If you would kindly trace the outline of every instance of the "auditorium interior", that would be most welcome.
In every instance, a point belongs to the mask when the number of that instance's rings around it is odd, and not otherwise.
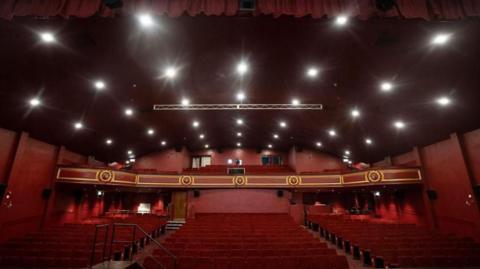
[[[480,268],[480,0],[4,0],[0,2],[0,254],[0,268],[191,269],[339,269],[390,268]]]

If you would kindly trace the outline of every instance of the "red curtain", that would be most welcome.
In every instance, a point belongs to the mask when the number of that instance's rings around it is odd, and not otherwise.
[[[286,15],[298,17],[311,16],[315,18],[330,17],[340,14],[346,14],[363,19],[374,17],[399,17],[400,14],[406,18],[440,19],[458,19],[470,16],[480,16],[480,0],[397,0],[399,12],[395,9],[384,13],[376,9],[374,0],[257,0],[257,6],[256,15],[272,15],[276,17]],[[130,14],[144,9],[156,14],[164,14],[175,17],[185,14],[195,16],[200,14],[209,15],[217,15],[233,16],[238,13],[239,5],[238,0],[124,0],[123,8],[116,10],[112,10],[103,5],[101,0],[0,0],[0,18],[10,19],[16,16],[37,16],[86,17],[95,15],[107,17],[117,15],[115,13]]]

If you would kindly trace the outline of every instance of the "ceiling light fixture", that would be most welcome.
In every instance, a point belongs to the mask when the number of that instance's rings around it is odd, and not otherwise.
[[[127,153],[127,155],[132,155],[133,153],[133,151],[132,150],[128,150]]]
[[[177,68],[173,67],[174,66],[171,66],[167,67],[164,71],[164,76],[169,79],[172,79],[176,77],[178,73],[178,72]]]
[[[108,137],[105,141],[105,142],[107,145],[111,145],[113,142],[113,140],[109,138]]]
[[[431,41],[431,44],[436,45],[441,45],[446,44],[449,40],[451,36],[451,34],[441,33],[434,36]]]
[[[293,100],[292,98],[291,104],[295,106],[297,106],[301,103],[300,102],[298,99],[294,98]]]
[[[244,93],[240,91],[241,92],[237,93],[236,98],[238,101],[243,101],[246,97]]]
[[[242,133],[241,132],[237,132],[236,136],[237,134],[237,137],[241,137],[242,135]]]
[[[199,137],[199,139],[204,139],[205,137],[205,135],[204,134],[200,134]]]
[[[41,101],[37,98],[33,98],[31,99],[30,99],[29,103],[31,107],[35,107],[40,105],[41,103]]]
[[[162,140],[161,143],[162,146],[164,146],[168,143],[164,140]]]
[[[442,97],[437,98],[436,102],[440,105],[442,106],[446,106],[450,104],[451,102],[451,100],[447,97],[444,96]]]
[[[209,144],[205,144],[204,147],[208,149],[209,148]]]
[[[276,139],[280,138],[279,137],[279,135],[277,134],[273,134],[273,138]]]
[[[380,87],[382,91],[387,92],[391,91],[393,89],[393,85],[389,82],[382,82],[380,86]]]
[[[332,137],[336,136],[337,134],[335,130],[334,129],[330,129],[329,131],[328,129],[328,134]]]
[[[354,118],[356,118],[360,116],[360,111],[357,109],[353,109],[351,112],[351,116]]]
[[[124,113],[126,114],[124,115],[131,116],[133,115],[133,110],[131,108],[126,108],[128,109],[125,109]]]
[[[273,148],[273,145],[272,144],[268,144],[267,147],[269,148]]]
[[[316,146],[318,147],[322,147],[322,143],[320,142],[316,142]]]
[[[393,124],[395,128],[400,129],[406,128],[405,127],[405,123],[402,121],[395,121]]]
[[[372,139],[368,138],[366,138],[365,141],[366,144],[369,145],[373,144],[373,143]]]
[[[237,142],[236,145],[237,147],[241,147],[243,145],[239,142]]]
[[[154,129],[150,128],[147,130],[147,134],[151,136],[154,135],[155,131]]]
[[[98,80],[94,82],[94,87],[98,90],[103,90],[106,86],[104,82],[100,80]]]
[[[335,24],[341,26],[346,25],[348,22],[348,17],[343,15],[338,16],[335,20]]]
[[[78,130],[78,129],[82,129],[83,128],[83,124],[81,122],[77,122],[74,124],[74,128]]]
[[[194,128],[198,128],[200,125],[201,124],[197,121],[193,121],[192,125]]]
[[[181,101],[181,104],[184,106],[188,106],[190,103],[189,99],[185,98],[184,97]]]
[[[151,15],[146,13],[142,13],[144,14],[139,14],[137,17],[138,22],[139,22],[142,27],[149,28],[155,25],[155,22]]]
[[[241,61],[241,62],[237,64],[236,70],[239,75],[243,75],[248,72],[248,70],[249,68],[247,63],[243,61]]]
[[[245,122],[241,119],[237,119],[236,121],[237,125],[243,125],[244,123]]]
[[[344,154],[348,156],[352,153],[348,150],[345,150],[344,153]]]
[[[49,32],[42,32],[41,34],[40,32],[40,37],[43,42],[46,43],[52,43],[56,41],[56,39],[53,33]]]
[[[281,128],[286,128],[287,127],[287,123],[285,121],[281,121],[279,124]]]
[[[311,67],[307,69],[306,75],[311,78],[313,78],[317,77],[318,73],[319,73],[318,69],[314,67]]]

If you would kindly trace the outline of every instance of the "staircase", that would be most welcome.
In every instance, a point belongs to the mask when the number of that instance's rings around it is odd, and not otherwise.
[[[185,220],[183,219],[179,219],[175,220],[170,220],[168,221],[165,229],[168,231],[176,230],[180,229],[183,225],[184,223],[185,225]]]

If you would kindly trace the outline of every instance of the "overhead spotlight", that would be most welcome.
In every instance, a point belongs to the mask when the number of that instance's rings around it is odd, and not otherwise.
[[[300,102],[298,99],[294,98],[295,99],[292,99],[291,103],[293,106],[297,106],[301,103]]]
[[[360,111],[356,109],[353,109],[351,112],[351,116],[354,118],[356,118],[360,116]]]
[[[173,67],[174,66],[171,66],[167,67],[164,71],[164,76],[169,79],[172,79],[176,77],[178,73],[178,72],[177,68]]]
[[[204,134],[200,134],[199,137],[199,139],[204,139],[205,135],[204,137]]]
[[[106,86],[104,82],[100,80],[96,81],[95,80],[94,87],[98,90],[103,90]]]
[[[105,142],[107,145],[111,145],[113,142],[113,140],[109,138],[108,137],[105,141]]]
[[[130,164],[130,162],[131,161],[127,160],[126,159],[125,164]]]
[[[233,160],[232,159],[228,159],[227,162],[228,164],[232,164],[233,162]]]
[[[181,101],[181,104],[184,106],[188,106],[190,103],[189,99],[185,98],[184,97]]]
[[[373,143],[372,139],[368,138],[366,138],[365,141],[366,144],[369,145],[373,144]]]
[[[205,148],[209,148],[209,144],[205,144],[204,146]]]
[[[374,194],[375,197],[380,197],[381,195],[382,194],[378,191],[375,191]]]
[[[82,129],[83,128],[83,124],[81,122],[77,122],[74,124],[74,128],[78,130],[78,129]]]
[[[56,39],[53,33],[49,32],[42,32],[41,34],[40,32],[40,37],[43,42],[46,43],[52,43],[56,41]]]
[[[276,139],[280,138],[279,137],[279,135],[277,134],[273,134],[273,138]]]
[[[343,158],[342,161],[344,163],[348,163],[349,161],[349,159],[347,158]]]
[[[132,163],[136,162],[135,161],[135,158],[131,158],[128,160]]]
[[[237,142],[236,145],[237,147],[241,147],[243,145],[239,142]]]
[[[40,105],[41,103],[41,101],[37,98],[31,98],[29,102],[30,106],[35,107]]]
[[[332,137],[336,136],[337,134],[335,130],[334,129],[330,129],[329,131],[328,129],[328,134]]]
[[[313,78],[317,77],[318,73],[319,73],[318,69],[314,67],[311,67],[307,69],[306,75],[311,78]]]
[[[242,133],[241,132],[237,132],[236,136],[237,134],[237,137],[241,137],[242,135]]]
[[[147,130],[147,134],[151,136],[154,135],[155,131],[154,129],[150,128]]]
[[[345,150],[344,153],[344,154],[348,156],[352,153],[348,150]]]
[[[243,75],[248,72],[248,64],[246,62],[242,61],[243,62],[238,63],[236,69],[236,70],[239,75]]]
[[[128,150],[127,153],[127,155],[132,155],[133,153],[133,151],[132,150]]]
[[[380,86],[380,87],[382,91],[387,92],[391,91],[393,89],[393,85],[389,82],[382,82]]]
[[[273,148],[273,145],[272,144],[268,144],[267,147],[269,148]]]
[[[161,143],[162,146],[164,146],[168,143],[164,140],[162,140]]]
[[[287,127],[287,123],[285,121],[281,121],[279,124],[281,128],[286,128]]]
[[[238,101],[242,101],[246,98],[244,93],[243,92],[239,92],[238,94],[237,92],[236,98]]]
[[[124,113],[126,114],[124,115],[131,116],[133,115],[133,110],[131,108],[126,108],[128,109],[125,109]]]
[[[316,142],[316,146],[318,147],[322,147],[322,143],[320,142]]]
[[[402,121],[395,121],[393,124],[395,128],[400,129],[406,128],[405,127],[405,123]]]
[[[447,97],[441,97],[437,98],[436,102],[440,105],[442,106],[446,106],[450,104],[451,102],[451,100]]]
[[[341,26],[346,25],[348,22],[348,17],[343,15],[338,16],[335,20],[335,24]]]
[[[245,122],[241,119],[237,119],[236,121],[237,125],[243,125],[244,123]]]
[[[195,128],[199,127],[200,123],[197,121],[193,121],[192,126]]]
[[[155,22],[151,15],[146,13],[142,13],[142,14],[137,15],[137,19],[141,26],[147,28],[151,27],[155,25]]]
[[[431,41],[431,44],[436,45],[442,45],[448,42],[451,36],[451,34],[442,33],[434,36]]]

